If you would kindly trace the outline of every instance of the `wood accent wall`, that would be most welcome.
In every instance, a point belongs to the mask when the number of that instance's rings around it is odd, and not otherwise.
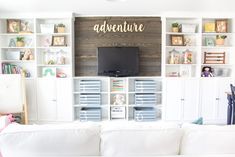
[[[140,51],[140,56],[139,60],[140,62],[139,69],[140,71],[139,76],[160,76],[161,74],[161,21],[160,17],[76,17],[75,22],[75,76],[97,76],[97,47],[134,46],[139,47]],[[97,33],[93,30],[94,24],[102,24],[106,20],[110,24],[123,24],[124,20],[130,23],[144,24],[146,29],[142,32],[124,32],[126,33],[118,32]]]

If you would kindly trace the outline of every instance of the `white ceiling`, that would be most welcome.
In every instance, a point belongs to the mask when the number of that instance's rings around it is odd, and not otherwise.
[[[219,13],[224,12],[235,12],[235,0],[108,0],[47,0],[0,0],[0,13],[8,13],[12,12],[15,13],[23,12],[25,13],[30,12],[34,12],[38,13],[43,12],[73,12],[80,15],[157,15],[169,12],[215,12]]]

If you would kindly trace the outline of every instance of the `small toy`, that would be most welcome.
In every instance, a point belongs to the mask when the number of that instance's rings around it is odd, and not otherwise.
[[[125,103],[125,99],[124,95],[118,94],[116,94],[113,98],[113,105],[123,105]]]
[[[30,49],[26,49],[24,52],[22,59],[23,60],[33,60],[34,58],[32,53]]]
[[[202,68],[202,71],[201,76],[204,77],[214,77],[212,69],[210,66],[206,66]]]

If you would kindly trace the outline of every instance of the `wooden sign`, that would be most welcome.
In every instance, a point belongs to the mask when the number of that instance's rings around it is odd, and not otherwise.
[[[143,32],[145,28],[144,25],[145,24],[138,24],[134,22],[133,23],[129,23],[126,21],[125,21],[121,24],[110,24],[106,22],[108,21],[105,21],[101,24],[95,24],[94,27],[94,31],[97,33],[115,32],[120,32],[124,33],[129,32]]]
[[[204,64],[225,64],[225,52],[204,52]]]

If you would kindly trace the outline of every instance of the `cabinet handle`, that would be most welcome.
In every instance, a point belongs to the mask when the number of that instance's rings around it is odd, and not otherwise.
[[[184,101],[183,97],[181,100],[182,101]]]
[[[219,98],[216,98],[216,100],[219,100]]]
[[[56,99],[52,99],[53,103],[54,102],[58,101]]]

